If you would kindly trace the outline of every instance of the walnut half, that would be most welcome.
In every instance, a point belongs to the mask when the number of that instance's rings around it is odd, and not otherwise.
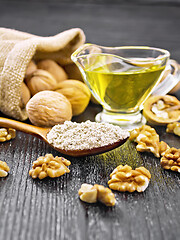
[[[79,195],[81,200],[85,202],[91,203],[95,203],[95,202],[99,201],[107,206],[114,206],[116,201],[114,195],[110,189],[105,187],[101,185],[96,184],[93,186],[94,185],[84,183],[84,184],[81,185],[81,187],[78,192]]]
[[[165,153],[163,157],[162,157],[160,161],[161,165],[164,169],[166,169],[179,172],[180,174],[180,149],[177,149],[173,147],[169,149],[165,152]]]
[[[55,159],[52,154],[46,154],[44,158],[44,156],[40,156],[37,160],[33,162],[33,166],[31,170],[29,171],[29,175],[33,178],[37,178],[42,179],[49,176],[49,177],[53,178],[58,177],[66,173],[68,173],[71,171],[66,167],[68,166],[72,163],[66,159],[65,158],[56,156]]]
[[[1,161],[0,162],[0,177],[5,177],[9,174],[8,173],[10,170],[7,164],[5,163],[7,162]]]
[[[134,170],[129,166],[128,165],[122,166],[124,165],[119,165],[118,167],[114,169],[112,173],[110,174],[110,178],[111,178],[108,182],[109,186],[111,189],[123,192],[128,191],[128,192],[132,192],[136,191],[141,192],[145,191],[145,190],[148,186],[151,175],[149,171],[146,168],[142,167],[137,168]]]

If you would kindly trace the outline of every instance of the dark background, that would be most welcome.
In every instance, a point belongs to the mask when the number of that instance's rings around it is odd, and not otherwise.
[[[42,155],[49,153],[60,156],[59,153],[37,138],[17,131],[17,136],[14,140],[0,144],[0,160],[6,161],[10,168],[10,173],[7,178],[0,179],[0,240],[32,240],[47,239],[54,240],[58,239],[79,240],[86,240],[90,239],[97,240],[115,240],[119,239],[126,240],[178,240],[180,235],[180,209],[179,204],[180,194],[179,187],[180,181],[179,174],[162,169],[158,159],[149,153],[140,153],[136,151],[134,143],[128,142],[116,149],[107,153],[96,156],[81,158],[69,158],[71,162],[70,173],[56,179],[33,180],[29,177],[28,172],[32,166],[32,162]],[[95,1],[60,1],[56,0],[48,1],[22,1],[0,1],[0,27],[7,27],[43,36],[54,35],[69,28],[80,27],[85,31],[86,41],[106,46],[137,45],[146,45],[168,49],[172,58],[180,62],[180,0],[172,1],[147,1],[120,1],[116,0],[106,1],[99,0]],[[82,183],[101,184],[106,186],[111,172],[118,164],[128,164],[133,167],[145,166],[151,172],[152,178],[146,191],[142,193],[121,193],[115,192],[117,203],[114,208],[109,208],[99,204],[87,204],[80,201],[77,193]],[[172,147],[180,148],[180,137],[165,132],[165,127],[154,126],[161,138]],[[81,121],[88,119],[94,120],[94,115],[100,111],[100,107],[91,104],[84,114],[75,119]],[[180,99],[180,95],[176,92],[176,96]]]
[[[26,1],[15,1],[8,0],[4,1],[0,1],[0,25],[4,27],[14,28],[20,30],[43,36],[53,35],[70,28],[79,27],[84,30],[88,42],[109,46],[132,45],[149,45],[168,49],[171,53],[171,57],[180,61],[180,48],[179,46],[180,32],[179,28],[180,24],[180,0],[172,1],[157,1],[153,0],[149,1],[119,1],[115,0],[109,1],[69,1],[60,1],[56,0],[48,1],[36,0]]]

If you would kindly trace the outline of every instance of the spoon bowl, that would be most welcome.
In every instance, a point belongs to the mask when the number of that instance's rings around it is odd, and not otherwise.
[[[100,147],[93,148],[89,149],[79,150],[66,150],[54,147],[53,145],[49,143],[47,139],[47,135],[51,129],[52,128],[45,128],[39,127],[25,123],[14,120],[9,119],[1,117],[0,118],[0,126],[2,127],[9,128],[13,128],[19,131],[35,136],[41,139],[51,146],[53,148],[64,155],[75,157],[80,157],[85,156],[94,155],[106,152],[114,149],[120,146],[124,143],[125,143],[128,138],[129,137],[120,140],[111,144]]]

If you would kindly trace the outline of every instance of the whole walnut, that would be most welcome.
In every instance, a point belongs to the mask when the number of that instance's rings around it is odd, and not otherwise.
[[[26,81],[27,83],[27,85],[32,95],[34,95],[39,92],[45,90],[52,90],[57,84],[57,82],[55,78],[48,72],[44,70],[38,69],[32,74],[31,78]]]
[[[90,91],[86,85],[80,81],[76,80],[69,79],[67,80],[62,82],[57,85],[57,89],[55,91],[62,94],[67,97],[67,98],[70,102],[72,106],[72,112],[73,116],[75,116],[81,114],[86,108],[90,100],[91,96],[91,95]]]
[[[57,124],[59,124],[63,123],[67,120],[71,120],[72,116],[72,109],[71,105],[69,101],[65,96],[60,93],[52,91],[41,91],[33,96],[29,101],[26,106],[26,109],[30,120],[34,125],[44,127],[51,127]]]
[[[43,60],[37,63],[38,70],[39,69],[45,70],[47,71],[56,79],[57,83],[58,83],[67,79],[68,77],[66,73],[62,67],[60,66],[54,61],[50,59],[46,59],[44,60]]]
[[[23,108],[25,107],[27,103],[30,99],[31,95],[29,90],[25,83],[23,82],[22,81],[21,90],[21,96],[20,107]]]
[[[32,75],[34,72],[35,71],[37,70],[37,66],[33,60],[31,60],[28,65],[26,71],[25,75],[25,79],[29,79]]]
[[[83,79],[79,69],[76,65],[77,64],[72,63],[71,64],[65,65],[64,68],[67,74],[69,79],[74,79],[79,80],[83,82]]]

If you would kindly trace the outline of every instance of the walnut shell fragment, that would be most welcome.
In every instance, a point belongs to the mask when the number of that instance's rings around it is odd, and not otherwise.
[[[174,96],[167,95],[163,96],[150,96],[144,104],[143,114],[148,121],[149,123],[159,125],[165,125],[180,120],[180,101]]]
[[[0,160],[0,177],[5,177],[9,174],[8,173],[10,170],[6,162]]]
[[[144,190],[148,187],[151,176],[150,172],[144,167],[139,167],[134,170],[133,171],[131,167],[127,165],[123,166],[124,165],[119,165],[118,167],[114,169],[112,173],[110,174],[110,178],[111,178],[108,182],[109,187],[114,190],[116,190],[122,192],[128,191],[129,192],[135,192],[133,191],[141,192],[146,191]]]
[[[95,202],[99,201],[107,206],[114,206],[116,201],[115,198],[114,194],[112,192],[109,188],[105,188],[104,186],[96,184],[93,186],[94,185],[84,183],[84,184],[81,185],[81,187],[78,192],[79,195],[81,200],[85,202],[91,203],[95,203]]]
[[[44,179],[45,177],[49,177],[53,178],[58,177],[66,173],[68,173],[71,171],[66,167],[68,166],[72,163],[68,160],[62,157],[55,156],[57,157],[54,158],[52,154],[47,154],[44,156],[40,156],[35,162],[34,160],[32,168],[29,172],[29,174],[34,180],[35,178]]]
[[[173,147],[169,149],[165,152],[165,153],[163,157],[161,158],[160,163],[163,168],[169,170],[175,171],[180,173],[180,149],[177,149]]]

